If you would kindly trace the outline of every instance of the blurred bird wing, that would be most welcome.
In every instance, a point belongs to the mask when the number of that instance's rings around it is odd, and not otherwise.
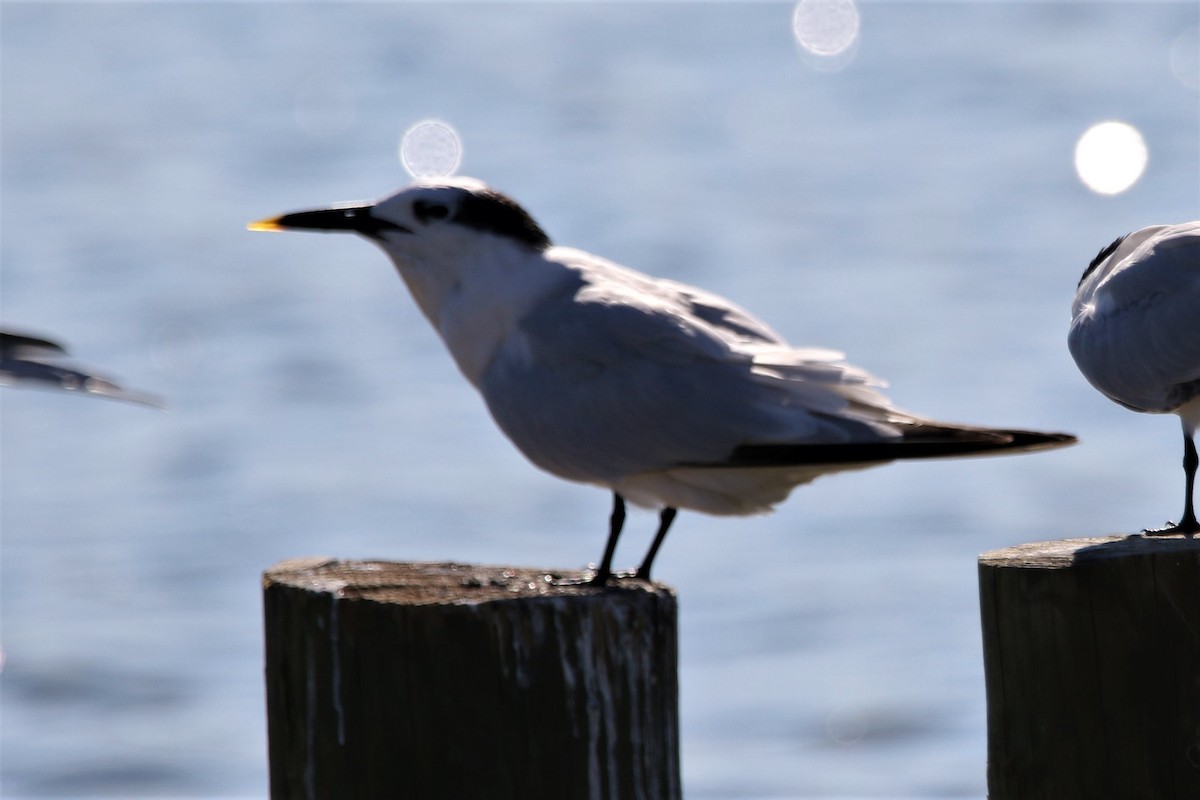
[[[10,330],[0,330],[0,360],[45,356],[58,356],[65,355],[67,351],[64,347],[56,342],[43,338],[15,332]]]
[[[0,385],[16,387],[34,387],[99,396],[160,408],[166,408],[166,402],[158,395],[127,389],[109,379],[89,372],[64,366],[24,360],[0,360]]]
[[[166,407],[163,399],[155,395],[126,389],[113,380],[67,363],[60,358],[68,352],[64,347],[48,339],[6,331],[0,331],[0,385],[18,387],[36,387],[101,396],[161,408]]]

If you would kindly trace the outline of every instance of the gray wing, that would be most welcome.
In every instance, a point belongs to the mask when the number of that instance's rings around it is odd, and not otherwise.
[[[67,355],[64,347],[48,339],[9,331],[0,331],[0,385],[20,387],[35,387],[100,396],[157,407],[165,407],[162,399],[153,395],[126,389],[114,381],[83,368],[68,364],[62,359]]]
[[[1169,411],[1200,394],[1200,222],[1176,226],[1163,226],[1151,229],[1153,236],[1141,238],[1141,242],[1101,276],[1089,304],[1078,312],[1068,341],[1072,353],[1088,380],[1112,400],[1140,411]]]
[[[567,479],[607,483],[633,473],[723,460],[744,444],[875,441],[897,435],[886,426],[886,400],[869,414],[860,413],[865,399],[875,396],[866,374],[837,362],[832,351],[791,349],[753,317],[711,295],[665,283],[635,287],[596,282],[541,303],[504,342],[485,374],[480,388],[497,423],[532,462]]]

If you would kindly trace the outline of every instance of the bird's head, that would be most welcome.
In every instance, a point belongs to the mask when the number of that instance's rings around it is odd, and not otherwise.
[[[344,203],[322,208],[289,213],[251,223],[249,229],[266,231],[297,230],[358,233],[374,241],[398,261],[430,254],[445,258],[461,251],[508,246],[539,252],[550,246],[549,238],[527,212],[512,199],[475,179],[459,178],[417,182],[382,200],[368,203]]]
[[[417,182],[382,200],[366,203],[345,203],[317,209],[294,212],[250,223],[250,230],[269,231],[297,230],[358,233],[379,245],[391,258],[424,309],[428,302],[440,302],[440,295],[465,281],[471,281],[470,273],[487,272],[488,263],[538,255],[551,245],[549,238],[528,213],[512,199],[473,178],[454,178]]]
[[[480,181],[468,177],[416,182],[377,202],[349,203],[290,213],[249,224],[251,230],[272,231],[297,230],[358,233],[376,244],[388,254],[424,313],[456,352],[470,338],[494,339],[510,327],[512,323],[551,283],[562,278],[542,254],[552,245],[546,233],[518,203]]]

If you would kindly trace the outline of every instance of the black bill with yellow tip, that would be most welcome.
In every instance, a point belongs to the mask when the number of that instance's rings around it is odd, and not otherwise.
[[[383,233],[388,231],[409,234],[411,230],[395,223],[378,218],[371,213],[374,206],[368,204],[339,206],[290,213],[249,223],[247,229],[255,231],[307,230],[325,232],[352,232],[373,238],[382,238]]]

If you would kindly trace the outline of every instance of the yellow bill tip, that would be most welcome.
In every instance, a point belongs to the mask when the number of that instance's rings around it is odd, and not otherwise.
[[[279,217],[273,217],[248,223],[247,229],[251,231],[281,231],[285,229],[279,223]]]

